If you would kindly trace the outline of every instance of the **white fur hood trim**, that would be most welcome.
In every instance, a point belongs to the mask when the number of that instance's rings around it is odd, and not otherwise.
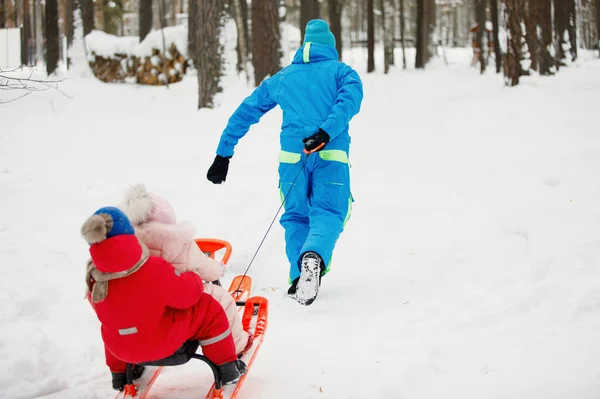
[[[126,214],[134,226],[140,225],[148,220],[152,214],[153,206],[152,196],[146,189],[144,185],[138,184],[127,191],[125,198],[120,207]]]

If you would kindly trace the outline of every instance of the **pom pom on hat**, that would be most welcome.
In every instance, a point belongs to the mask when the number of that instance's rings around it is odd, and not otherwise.
[[[319,19],[313,19],[307,23],[305,31],[304,44],[308,42],[324,44],[335,48],[336,44],[335,36],[333,34],[329,29],[329,25],[326,21]]]
[[[104,207],[99,209],[90,217],[86,220],[81,229],[81,233],[83,237],[90,245],[104,241],[104,240],[115,236],[128,234],[130,235],[134,235],[134,229],[126,215],[122,211],[115,207]]]

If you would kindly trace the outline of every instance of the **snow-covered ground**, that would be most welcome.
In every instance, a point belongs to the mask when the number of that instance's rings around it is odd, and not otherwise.
[[[427,399],[600,398],[600,139],[596,120],[600,90],[600,62],[589,53],[553,78],[528,77],[517,88],[503,88],[502,76],[489,72],[483,76],[469,66],[469,49],[449,50],[449,66],[437,59],[424,71],[409,69],[394,68],[389,75],[366,73],[366,52],[357,48],[346,53],[344,58],[362,74],[365,96],[362,112],[351,122],[354,213],[336,249],[332,271],[325,279],[316,303],[304,308],[286,297],[287,269],[282,228],[276,223],[248,274],[254,279],[255,293],[270,299],[270,319],[266,340],[240,395],[240,399],[318,398]],[[84,298],[84,269],[88,247],[79,234],[80,225],[98,207],[118,203],[129,184],[142,183],[171,201],[180,218],[195,222],[199,237],[218,237],[231,241],[234,250],[225,284],[245,269],[279,206],[277,164],[280,112],[274,109],[238,144],[226,184],[215,186],[204,178],[227,118],[252,88],[230,73],[214,110],[196,110],[197,84],[193,75],[168,88],[104,84],[94,79],[84,64],[70,69],[60,87],[72,100],[52,91],[36,93],[0,108],[0,398],[90,399],[114,397],[104,359],[97,318]],[[157,383],[154,398],[199,398],[209,386],[210,376],[204,365],[191,363],[167,370]],[[175,385],[186,389],[168,394]]]

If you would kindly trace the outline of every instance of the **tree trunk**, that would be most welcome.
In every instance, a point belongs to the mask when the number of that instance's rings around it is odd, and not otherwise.
[[[35,1],[33,2],[34,8],[34,20],[36,52],[36,62],[44,62],[44,29],[42,17],[42,6],[40,2]]]
[[[10,0],[0,0],[0,29],[2,29],[6,28],[7,22],[7,5]]]
[[[538,17],[537,4],[538,0],[525,0],[525,17],[524,15],[526,34],[526,41],[530,56],[530,62],[531,60],[530,69],[533,70],[538,71],[538,42],[537,35],[538,37],[537,26]]]
[[[389,71],[389,67],[394,64],[394,11],[393,0],[380,0],[380,7],[382,15],[383,38],[384,46],[384,72],[386,75]]]
[[[141,43],[151,30],[153,25],[153,0],[140,0],[139,5],[139,39]],[[189,1],[195,1],[191,0]],[[198,0],[196,1],[202,1]]]
[[[95,24],[96,28],[103,31],[105,30],[104,23],[104,2],[103,0],[99,0],[95,2],[94,11],[95,9]]]
[[[459,29],[458,14],[458,7],[457,5],[453,5],[453,32],[452,36],[453,40],[452,43],[452,47],[458,47],[458,33]],[[496,0],[491,0],[492,4],[498,1]],[[497,4],[496,6],[496,14],[497,12]],[[493,15],[493,9],[492,11],[492,17]]]
[[[281,69],[280,60],[282,55],[280,45],[281,36],[279,27],[278,6],[277,0],[252,0],[252,32],[254,42],[262,44],[259,46],[254,46],[252,59],[254,70],[254,83],[257,87],[265,78],[273,75]]]
[[[480,44],[480,54],[479,58],[480,66],[480,71],[482,75],[485,72],[486,66],[486,46],[487,48],[486,35],[487,31],[486,26],[486,2],[483,0],[476,0],[476,11],[477,21],[479,25],[479,29],[477,33],[477,39]]]
[[[596,0],[595,4],[596,12],[596,31],[597,29],[596,40],[598,45],[599,55],[600,57],[600,0]]]
[[[425,69],[427,47],[427,28],[425,12],[425,0],[417,0],[417,16],[416,49],[415,68],[420,69]]]
[[[539,53],[538,59],[539,61],[539,73],[545,76],[554,74],[555,61],[551,53],[551,50],[553,45],[552,12],[552,0],[538,0],[538,25],[539,37],[538,35],[539,43],[538,47]]]
[[[368,57],[368,61],[367,72],[369,73],[375,71],[375,67],[374,50],[375,45],[374,16],[374,0],[367,0],[367,37]]]
[[[567,31],[567,26],[568,10],[566,0],[554,0],[554,21],[555,37],[556,59],[558,66],[566,66],[566,58],[565,49],[566,45],[565,34]]]
[[[319,4],[319,0],[300,0],[300,25],[301,35],[300,44],[302,44],[304,39],[306,24],[311,20],[320,18]]]
[[[336,39],[336,47],[339,56],[339,60],[342,60],[342,20],[343,0],[328,0],[328,8],[330,25],[330,29]]]
[[[570,44],[570,53],[572,62],[576,61],[578,56],[577,49],[578,44],[577,39],[577,20],[575,0],[567,0],[567,9],[568,13],[567,22],[567,28]]]
[[[400,0],[400,14],[401,14],[400,18],[401,44],[403,60],[403,69],[407,68],[406,58],[405,45],[405,13],[404,0]]]
[[[79,0],[82,15],[83,31],[84,36],[90,33],[95,29],[94,16],[94,7],[93,0]]]
[[[220,42],[221,20],[223,9],[222,0],[197,0],[198,16],[196,24],[195,37],[197,64],[197,71],[199,92],[198,109],[205,108],[213,108],[213,101],[216,94],[221,91],[220,82],[220,78],[222,74],[222,50]]]
[[[493,36],[496,68],[496,73],[500,73],[502,70],[502,53],[499,41],[499,26],[498,5],[497,0],[491,0],[490,3],[492,23],[493,25]]]
[[[436,0],[426,0],[425,5],[425,12],[427,24],[427,33],[426,31],[427,39],[427,43],[426,47],[427,49],[425,62],[427,63],[432,57],[436,55],[437,51],[437,43],[434,39],[434,34],[436,26]]]
[[[46,65],[47,74],[50,75],[57,69],[59,58],[59,37],[58,14],[58,7],[57,0],[46,0],[45,12],[46,24],[45,23],[46,31],[46,50],[47,54]]]
[[[507,24],[506,28],[507,30],[508,36],[504,68],[505,83],[510,86],[518,85],[521,72],[521,66],[520,64],[522,51],[521,44],[522,37],[521,18],[522,2],[519,0],[505,0],[505,20]]]
[[[74,0],[67,0],[66,5],[67,6],[66,11],[66,16],[67,38],[67,42],[70,47],[73,44],[74,34],[74,14],[73,16],[74,9],[73,4]]]
[[[23,25],[21,39],[21,64],[25,66],[29,66],[31,61],[29,58],[29,44],[31,36],[30,26],[30,22],[29,1],[26,0],[22,2],[23,7],[22,14]]]
[[[198,14],[198,0],[188,0],[188,57],[192,60],[193,64],[196,69],[198,68],[197,62],[198,58],[197,49],[197,45],[196,41],[197,35],[198,25],[197,25],[199,17]]]
[[[237,32],[237,56],[238,54],[237,71],[240,72],[245,72],[247,80],[249,80],[248,65],[248,54],[246,38],[247,39],[246,31],[244,25],[243,15],[241,7],[241,2],[246,0],[233,0],[233,11]]]

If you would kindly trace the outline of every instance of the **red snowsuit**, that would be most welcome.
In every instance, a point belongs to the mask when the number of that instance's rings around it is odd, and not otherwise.
[[[218,365],[236,360],[236,353],[227,318],[221,305],[208,294],[203,293],[203,280],[194,272],[180,273],[161,257],[151,256],[138,270],[129,275],[108,281],[108,289],[106,299],[95,303],[88,297],[102,325],[101,330],[105,347],[106,363],[112,372],[121,372],[125,370],[126,363],[138,363],[157,360],[170,356],[187,340],[200,340],[203,354]],[[99,271],[106,273],[124,272],[130,269],[142,258],[142,248],[134,235],[119,235],[92,245],[89,250],[94,264]]]

